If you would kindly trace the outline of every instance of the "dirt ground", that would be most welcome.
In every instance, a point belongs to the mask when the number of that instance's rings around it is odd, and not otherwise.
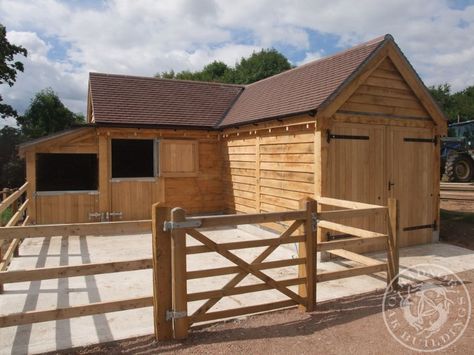
[[[440,237],[441,241],[449,243],[473,250],[474,250],[474,201],[441,200],[441,220]]]
[[[57,354],[106,354],[115,353],[138,354],[171,353],[188,354],[220,354],[265,353],[280,354],[295,353],[308,354],[313,353],[338,354],[346,353],[369,354],[413,354],[390,336],[383,319],[382,308],[383,292],[372,293],[339,299],[318,304],[317,312],[303,313],[297,309],[291,309],[202,326],[191,331],[188,340],[181,342],[156,342],[152,335],[68,350]],[[442,224],[440,232],[441,240],[474,250],[474,203],[443,201],[441,207]],[[474,343],[474,327],[471,321],[463,336],[455,343],[442,352],[470,354]],[[457,274],[469,291],[470,299],[474,300],[474,271],[471,270]]]
[[[152,335],[148,336],[64,351],[57,354],[108,354],[115,353],[138,354],[171,353],[188,354],[240,354],[245,353],[260,354],[264,353],[281,354],[295,353],[308,354],[312,353],[331,354],[413,354],[391,337],[384,323],[381,306],[384,295],[379,292],[320,303],[316,312],[303,313],[297,309],[293,309],[248,317],[249,318],[204,326],[193,330],[187,340],[182,342],[156,342]],[[471,323],[458,341],[442,352],[470,354],[474,343],[474,327]],[[466,286],[472,298],[474,294],[474,271],[468,271],[458,274]]]

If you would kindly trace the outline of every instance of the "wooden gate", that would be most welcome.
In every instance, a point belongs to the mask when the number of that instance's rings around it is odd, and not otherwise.
[[[189,326],[197,322],[221,319],[298,305],[300,309],[310,312],[314,310],[316,303],[316,283],[353,276],[376,273],[383,271],[387,271],[387,284],[398,274],[398,256],[396,238],[398,232],[396,200],[391,200],[389,207],[379,206],[335,199],[321,198],[318,202],[308,199],[300,201],[300,209],[296,211],[240,215],[230,215],[195,217],[186,217],[185,211],[180,208],[171,209],[159,204],[153,206],[153,247],[155,334],[158,340],[173,339],[183,339],[187,337]],[[245,224],[259,224],[285,221],[293,221],[279,237],[244,241],[217,243],[204,234],[201,228],[232,227]],[[286,300],[218,311],[210,312],[211,308],[223,297],[261,291],[275,290],[286,296]],[[376,214],[388,214],[389,234],[383,234],[343,225],[334,221],[349,218],[365,217]],[[187,255],[214,252],[236,265],[234,266],[187,271]],[[317,251],[327,251],[336,255],[363,265],[339,271],[318,273],[316,259]],[[237,274],[220,289],[193,293],[188,293],[187,280],[225,275]],[[347,248],[384,239],[387,246],[387,263],[348,251]],[[265,261],[281,244],[298,243],[298,257],[293,259]],[[277,280],[262,272],[264,270],[298,265],[298,278]],[[354,237],[341,240],[316,242],[318,225],[323,228],[345,233]],[[235,254],[232,250],[266,247],[253,261],[247,262]],[[257,284],[237,286],[248,275],[252,275],[263,282]],[[207,300],[194,312],[188,315],[188,302]],[[338,207],[338,210],[317,213],[318,204]],[[196,240],[201,244],[190,246],[186,245],[186,235]],[[291,291],[288,287],[298,285],[298,292]]]

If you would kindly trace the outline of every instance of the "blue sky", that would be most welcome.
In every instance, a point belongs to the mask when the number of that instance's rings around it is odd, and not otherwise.
[[[399,0],[395,1],[353,0],[242,0],[238,1],[216,0],[98,0],[36,0],[0,0],[0,23],[6,25],[10,42],[25,46],[29,52],[28,58],[24,59],[25,72],[19,75],[15,87],[0,86],[0,92],[5,100],[21,112],[27,107],[34,94],[40,90],[49,87],[56,91],[64,103],[74,112],[85,112],[88,74],[92,71],[151,76],[158,72],[170,70],[198,70],[213,60],[221,60],[232,66],[240,58],[262,48],[277,48],[296,65],[328,55],[390,32],[427,85],[449,82],[455,92],[474,84],[474,73],[472,67],[474,60],[474,1],[460,0]]]

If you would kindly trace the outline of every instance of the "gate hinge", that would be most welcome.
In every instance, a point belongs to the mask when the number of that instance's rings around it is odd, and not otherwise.
[[[167,310],[166,313],[166,320],[168,321],[174,319],[178,319],[187,317],[187,312],[185,311],[181,311]]]
[[[193,228],[197,228],[201,226],[203,222],[199,219],[193,219],[191,220],[187,220],[182,222],[166,221],[164,223],[163,227],[163,231],[171,231],[174,229]]]
[[[312,230],[314,233],[317,229],[318,220],[317,219],[317,215],[316,213],[312,213],[311,216],[312,222],[311,220],[312,224]]]

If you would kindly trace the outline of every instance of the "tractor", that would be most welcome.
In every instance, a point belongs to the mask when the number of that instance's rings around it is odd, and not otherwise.
[[[474,179],[474,120],[451,124],[449,126],[447,137],[442,138],[441,151],[441,178],[444,174],[450,182],[469,182]]]

